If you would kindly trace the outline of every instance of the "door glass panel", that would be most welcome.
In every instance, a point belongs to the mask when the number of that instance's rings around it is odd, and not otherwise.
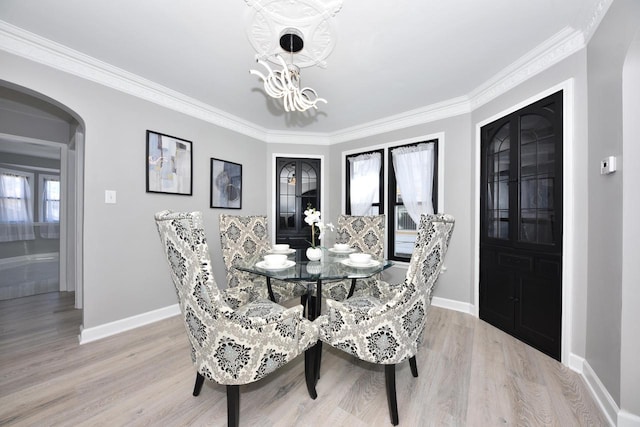
[[[510,126],[507,122],[495,134],[488,148],[486,156],[487,172],[487,194],[486,203],[487,233],[489,238],[505,239],[509,239],[509,199],[510,139]]]
[[[302,162],[301,167],[301,184],[302,212],[300,212],[300,219],[301,223],[305,229],[308,228],[310,234],[310,227],[304,221],[304,212],[310,204],[314,208],[318,209],[321,207],[316,206],[318,181],[315,169],[312,165],[306,162]]]
[[[519,241],[541,244],[553,244],[554,214],[554,205],[553,200],[555,176],[555,149],[553,127],[551,122],[543,116],[535,114],[527,114],[520,117],[520,165],[519,190],[520,212]]]
[[[295,163],[291,162],[284,165],[280,172],[279,181],[280,181],[279,185],[280,191],[279,195],[280,212],[279,225],[281,230],[291,229],[295,229],[296,205],[296,184]]]

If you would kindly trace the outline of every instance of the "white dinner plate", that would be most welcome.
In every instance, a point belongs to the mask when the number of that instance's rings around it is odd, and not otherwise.
[[[340,261],[342,263],[350,267],[359,268],[368,268],[377,266],[381,263],[380,262],[376,260],[371,260],[366,263],[355,263],[349,259],[345,259]]]
[[[292,248],[291,248],[284,251],[279,251],[272,249],[269,250],[268,253],[275,254],[291,254],[296,252],[296,250]]]
[[[350,248],[346,250],[338,250],[334,248],[329,248],[328,251],[333,253],[340,254],[348,254],[354,252],[355,250],[354,248]]]
[[[262,269],[274,271],[286,269],[291,267],[295,265],[296,263],[295,261],[291,260],[287,260],[285,263],[279,266],[270,266],[264,261],[260,261],[255,264],[255,266]]]

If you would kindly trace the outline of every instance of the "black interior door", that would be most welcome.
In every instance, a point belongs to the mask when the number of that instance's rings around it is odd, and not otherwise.
[[[481,133],[481,180],[480,299],[480,318],[524,341],[556,359],[560,360],[562,291],[561,273],[562,267],[562,91],[552,95],[483,127]]]
[[[277,202],[276,207],[276,243],[287,243],[293,248],[307,248],[311,239],[311,228],[304,221],[304,211],[310,205],[320,211],[320,159],[296,158],[276,158],[276,174],[277,178],[276,187]]]

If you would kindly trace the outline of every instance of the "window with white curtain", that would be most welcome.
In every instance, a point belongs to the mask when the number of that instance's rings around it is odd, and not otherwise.
[[[389,173],[389,224],[393,224],[393,232],[389,236],[389,258],[402,260],[410,258],[417,235],[417,227],[421,214],[431,214],[437,211],[437,140],[433,140],[422,143],[406,145],[389,149],[392,167]]]
[[[60,204],[60,178],[56,175],[50,175],[40,174],[39,178],[40,224],[40,236],[43,238],[55,239],[59,238]]]
[[[0,169],[0,242],[6,242],[27,240],[31,240],[35,239],[33,222],[33,195],[34,175],[31,173],[8,169]]]
[[[348,190],[347,207],[347,213],[351,215],[375,215],[382,211],[382,198],[383,168],[383,156],[382,149],[378,151],[355,155],[347,156],[347,172],[348,176],[347,185]]]
[[[355,208],[359,201],[364,202],[364,207],[369,206],[364,215],[387,214],[387,258],[399,261],[409,261],[417,234],[417,224],[421,213],[431,213],[438,212],[438,138],[426,138],[422,140],[417,139],[410,143],[401,145],[387,144],[382,148],[345,155],[346,179],[346,201],[345,210],[347,214],[357,215]],[[372,153],[379,153],[381,158],[380,167],[376,175],[373,171],[377,166],[372,160]],[[389,165],[385,170],[384,163],[386,157]],[[376,196],[370,202],[372,192]]]

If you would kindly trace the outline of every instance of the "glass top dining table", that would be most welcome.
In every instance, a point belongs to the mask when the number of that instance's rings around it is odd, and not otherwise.
[[[353,294],[356,280],[373,276],[392,266],[394,262],[384,259],[373,259],[369,266],[353,265],[349,259],[349,253],[342,253],[323,248],[323,255],[320,261],[306,261],[305,249],[290,250],[287,254],[287,263],[277,268],[270,268],[264,265],[262,254],[247,258],[233,265],[239,270],[265,276],[270,298],[274,300],[271,285],[271,278],[285,281],[306,283],[310,286],[315,285],[316,295],[321,295],[323,281],[332,281],[348,279],[352,280],[349,296]],[[317,298],[317,309],[308,311],[320,314],[320,302],[321,298]]]

